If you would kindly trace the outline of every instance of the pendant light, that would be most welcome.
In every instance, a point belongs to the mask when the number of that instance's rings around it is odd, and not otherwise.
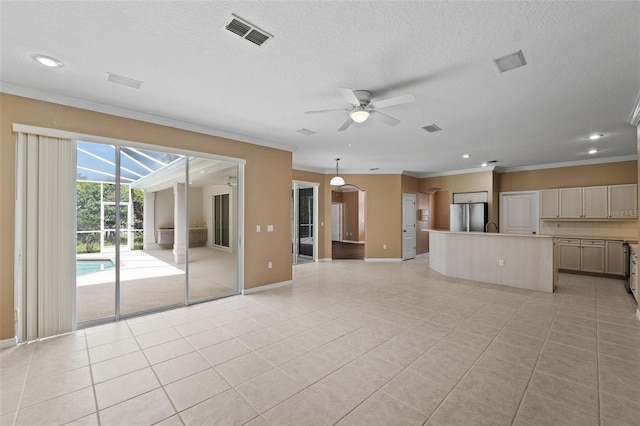
[[[339,169],[338,162],[341,160],[338,158],[336,158],[336,176],[333,177],[330,182],[330,185],[334,186],[338,186],[346,184],[343,178],[339,176]]]

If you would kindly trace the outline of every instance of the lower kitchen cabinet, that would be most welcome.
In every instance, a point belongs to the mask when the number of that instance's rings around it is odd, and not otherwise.
[[[559,238],[557,241],[558,255],[558,269],[569,271],[576,271],[624,276],[625,272],[625,257],[623,241],[619,240],[610,240],[566,238]]]
[[[607,240],[606,243],[606,266],[605,273],[615,275],[625,276],[625,269],[625,250],[623,245],[623,241],[613,240]]]
[[[581,271],[581,255],[580,240],[576,239],[558,239],[558,269]]]
[[[585,272],[600,273],[605,273],[605,240],[581,240],[581,270]]]

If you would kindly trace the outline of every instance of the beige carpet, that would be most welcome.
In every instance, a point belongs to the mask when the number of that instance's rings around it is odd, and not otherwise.
[[[176,265],[173,260],[172,250],[127,251],[121,253],[121,315],[125,315],[157,308],[184,303],[185,297],[185,265]],[[237,255],[233,253],[208,247],[190,248],[189,275],[189,301],[226,296],[237,293]],[[110,317],[115,314],[115,269],[111,269],[83,275],[77,277],[77,323]],[[101,253],[88,255],[79,255],[77,259],[113,259],[114,255]]]

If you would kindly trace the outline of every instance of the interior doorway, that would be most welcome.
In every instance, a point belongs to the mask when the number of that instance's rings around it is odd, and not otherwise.
[[[332,190],[332,259],[364,259],[365,255],[365,191],[353,185],[344,185]]]
[[[317,248],[318,234],[317,226],[318,208],[318,184],[314,183],[298,181],[294,181],[292,187],[292,262],[294,265],[302,263],[316,262],[318,252]]]
[[[402,259],[405,260],[416,258],[416,216],[417,212],[416,207],[416,194],[403,193],[403,232],[402,237],[403,241],[402,248]]]

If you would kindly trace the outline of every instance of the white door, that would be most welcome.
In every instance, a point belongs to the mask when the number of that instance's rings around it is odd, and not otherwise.
[[[332,241],[342,242],[342,203],[332,203],[331,229]]]
[[[500,225],[499,229],[501,233],[516,234],[539,234],[539,191],[528,191],[526,192],[516,192],[500,193]]]
[[[416,217],[417,213],[416,206],[416,198],[415,194],[403,194],[403,260],[415,258],[416,254]]]

